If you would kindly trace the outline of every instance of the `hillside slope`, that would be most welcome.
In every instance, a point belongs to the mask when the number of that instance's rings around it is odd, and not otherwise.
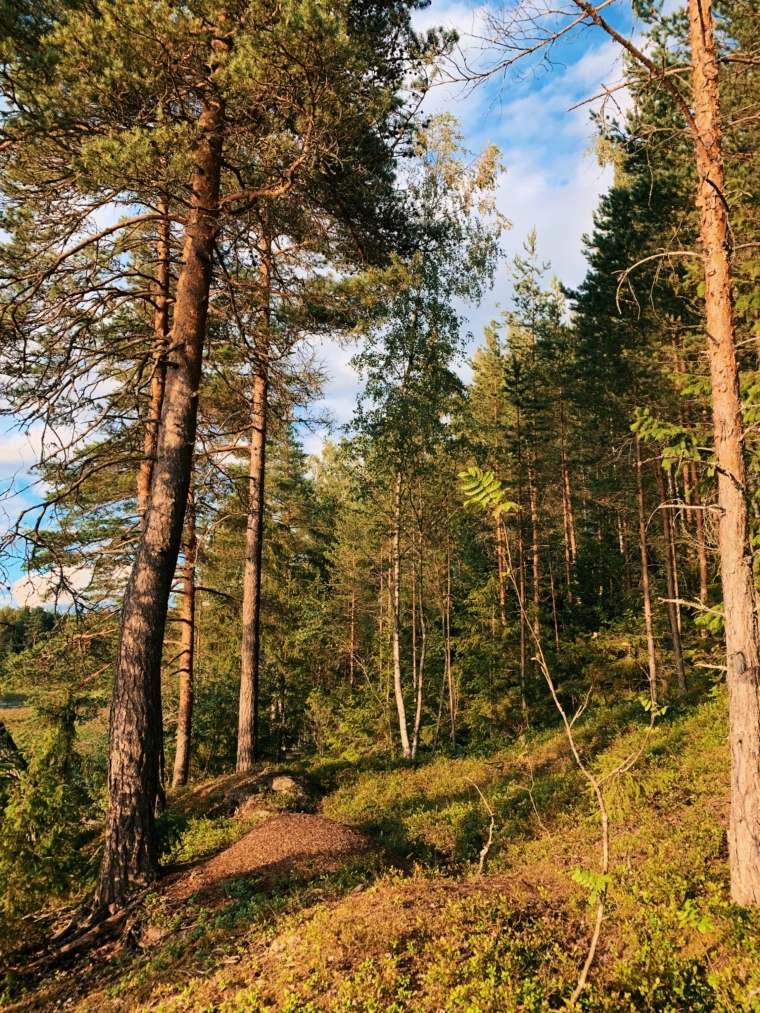
[[[135,914],[120,941],[54,972],[31,978],[11,972],[6,979],[6,1009],[101,1011],[336,1013],[503,1013],[564,1008],[586,953],[593,915],[585,890],[570,877],[575,868],[598,869],[599,827],[593,804],[571,762],[565,738],[557,729],[531,734],[482,756],[436,758],[419,766],[358,770],[327,759],[291,769],[328,789],[323,800],[268,793],[229,816],[214,800],[228,796],[235,777],[196,787],[175,798],[162,824],[167,860],[193,862],[253,831],[260,839],[279,834],[276,848],[287,850],[287,822],[272,809],[318,809],[321,820],[347,824],[378,842],[381,850],[358,848],[330,863],[317,860],[268,879],[234,870],[214,900],[170,888],[171,876],[160,882]],[[724,694],[716,690],[712,696],[667,711],[635,770],[611,783],[607,795],[612,821],[612,882],[600,949],[580,1004],[586,1010],[760,1010],[760,914],[738,910],[730,901],[725,841],[728,766]],[[632,699],[591,709],[580,722],[579,737],[599,770],[609,769],[641,739],[646,722],[639,704]],[[478,853],[487,837],[490,818],[475,784],[494,813],[494,837],[483,877],[476,874]]]

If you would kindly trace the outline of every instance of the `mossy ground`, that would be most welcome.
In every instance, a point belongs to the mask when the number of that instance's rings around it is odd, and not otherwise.
[[[278,883],[266,894],[244,879],[227,883],[225,907],[211,912],[192,904],[172,908],[158,891],[150,897],[120,956],[106,964],[94,956],[35,984],[8,976],[5,995],[9,1009],[182,1013],[349,1013],[506,1013],[564,1008],[585,954],[593,915],[583,889],[570,878],[574,868],[599,868],[599,824],[593,802],[573,764],[562,732],[553,728],[471,756],[439,756],[418,765],[359,770],[326,758],[297,768],[330,789],[321,806],[322,815],[356,826],[375,837],[402,861],[403,873],[373,858],[310,881]],[[587,1010],[760,1011],[760,913],[740,910],[730,902],[725,836],[728,810],[728,762],[725,694],[720,689],[672,707],[658,725],[637,767],[609,784],[607,797],[612,823],[612,882],[601,947],[579,1006]],[[217,784],[199,786],[173,799],[166,848],[175,860],[211,852],[239,837],[250,824],[204,815]],[[647,717],[633,698],[590,708],[578,724],[579,740],[599,771],[612,768],[642,740]],[[495,833],[485,877],[476,876],[476,858],[487,834],[489,817],[472,781],[479,786],[495,815]]]

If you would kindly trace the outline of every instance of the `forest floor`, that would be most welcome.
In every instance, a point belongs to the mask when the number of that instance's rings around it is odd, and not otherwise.
[[[544,728],[469,754],[432,757],[416,765],[318,757],[245,778],[236,774],[174,793],[159,825],[166,873],[133,914],[120,938],[37,977],[9,971],[0,1000],[9,1011],[204,1013],[501,1013],[565,1009],[587,950],[595,911],[574,870],[599,870],[600,821],[559,728]],[[607,798],[611,818],[612,876],[601,944],[578,1008],[589,1010],[760,1011],[760,913],[741,910],[730,902],[725,836],[728,813],[728,766],[725,692],[716,688],[670,706],[633,771],[608,783]],[[589,708],[577,727],[584,753],[600,773],[612,768],[641,743],[648,718],[633,695]],[[494,813],[494,834],[483,876],[476,871],[491,819],[487,807]]]

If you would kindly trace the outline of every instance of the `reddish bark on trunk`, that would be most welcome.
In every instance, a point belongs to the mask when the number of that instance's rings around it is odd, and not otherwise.
[[[192,488],[188,500],[185,524],[182,605],[180,618],[181,628],[181,652],[179,662],[179,697],[176,750],[172,782],[173,787],[183,786],[187,783],[189,764],[194,694],[195,594],[195,575],[197,544],[195,526],[195,504]]]
[[[749,542],[743,431],[733,308],[729,226],[726,201],[720,113],[718,56],[710,0],[690,0],[688,7],[692,61],[692,81],[701,241],[704,260],[707,346],[712,388],[714,442],[718,475],[719,535],[721,575],[724,601],[732,783],[730,825],[728,838],[733,900],[742,905],[760,905],[760,682],[757,674],[760,655]]]
[[[241,676],[238,724],[237,771],[248,770],[259,758],[258,732],[259,695],[260,615],[267,421],[270,294],[271,278],[271,244],[263,236],[259,245],[260,264],[259,269],[262,300],[256,350],[256,359],[253,392],[249,479],[249,497],[243,589],[241,662]]]
[[[200,113],[182,266],[178,282],[166,384],[147,515],[124,597],[110,718],[109,797],[104,849],[96,894],[97,906],[123,905],[133,893],[149,884],[158,873],[154,820],[162,736],[160,672],[167,608],[183,530],[196,432],[198,390],[200,381],[215,234],[217,226],[224,110],[221,101],[212,97]]]

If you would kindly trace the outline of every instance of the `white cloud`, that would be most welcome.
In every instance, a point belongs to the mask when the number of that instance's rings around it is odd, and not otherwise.
[[[12,432],[4,434],[0,441],[0,472],[15,471],[21,469],[27,469],[39,459],[41,449],[42,433],[41,429],[36,429],[27,433],[23,432]]]
[[[55,600],[55,589],[58,583],[57,575],[29,573],[16,580],[13,585],[13,592],[14,604],[20,607],[32,607],[48,605]],[[66,571],[66,579],[69,585],[76,590],[85,590],[89,585],[92,579],[92,569],[87,567]],[[59,604],[70,604],[71,596],[64,594],[57,599]]]

